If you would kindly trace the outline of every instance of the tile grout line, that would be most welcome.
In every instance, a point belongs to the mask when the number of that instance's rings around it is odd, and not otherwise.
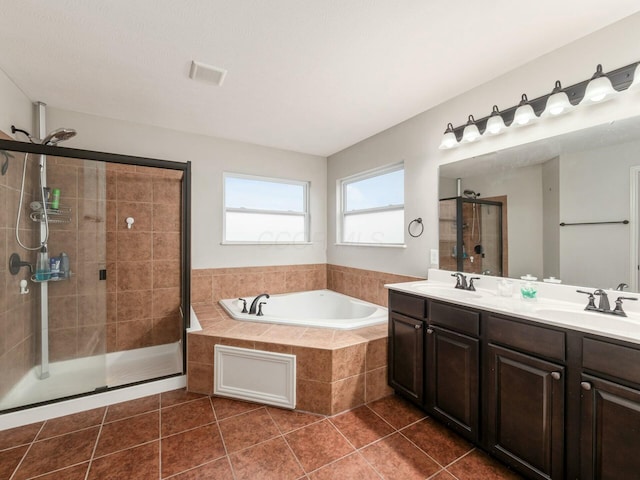
[[[36,440],[44,428],[47,422],[45,420],[32,440],[29,444],[29,446],[23,455],[20,461],[16,466],[12,474],[9,478],[11,479],[15,478],[15,476],[28,454],[32,447],[36,441]]]
[[[220,439],[225,453],[224,458],[226,458],[229,464],[232,476],[234,480],[237,478],[233,465],[231,461],[224,437],[221,430],[218,418],[214,404],[212,395],[208,396],[211,407],[213,411],[214,415],[215,422]]]
[[[102,431],[104,425],[108,410],[108,405],[104,411],[102,420],[100,424],[98,434],[96,437],[95,443],[90,457],[89,458],[89,463],[87,467],[87,470],[85,474],[85,480],[88,480],[89,476],[89,473],[91,469],[92,463],[94,459],[98,444],[99,443]]]
[[[269,416],[276,426],[280,432],[280,435],[285,443],[287,447],[303,473],[305,478],[307,473],[297,456],[293,450],[279,424],[273,417],[267,407],[267,412]],[[299,429],[295,429],[287,433],[290,433]],[[311,425],[318,422],[314,422],[308,425]],[[305,427],[300,427],[301,429]]]

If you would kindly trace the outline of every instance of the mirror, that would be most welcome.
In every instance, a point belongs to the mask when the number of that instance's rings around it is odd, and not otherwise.
[[[596,288],[614,288],[623,282],[629,285],[629,291],[638,291],[638,235],[632,231],[637,228],[640,208],[640,116],[583,130],[439,166],[439,199],[455,197],[467,190],[479,194],[478,199],[494,199],[499,197],[504,200],[504,259],[503,274],[514,279],[530,273],[539,279],[555,277],[565,284]],[[451,247],[444,242],[447,232],[440,221],[440,258],[451,256]],[[468,256],[462,261],[465,272],[482,273],[469,260]],[[441,262],[442,269],[460,270],[454,262]],[[471,223],[462,219],[458,225],[464,231]]]

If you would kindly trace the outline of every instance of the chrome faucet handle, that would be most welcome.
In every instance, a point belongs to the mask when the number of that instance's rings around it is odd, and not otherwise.
[[[455,288],[461,288],[461,280],[460,278],[461,274],[457,272],[451,274],[452,277],[456,277],[456,283]]]
[[[474,280],[479,280],[482,278],[478,277],[471,277],[469,281],[468,288],[466,288],[470,291],[476,291],[474,284]]]
[[[613,314],[626,317],[627,316],[622,307],[622,301],[625,300],[637,301],[638,299],[634,297],[621,297],[623,296],[616,298],[615,305],[615,309],[613,310]]]
[[[594,291],[594,295],[596,295],[600,296],[599,304],[598,306],[598,310],[605,312],[610,311],[610,306],[608,298],[608,296],[605,290],[601,289],[598,289]]]
[[[260,302],[258,306],[258,310],[256,314],[256,316],[262,316],[264,315],[262,311],[262,306],[267,303],[265,302]]]
[[[597,308],[595,305],[595,300],[594,293],[586,291],[580,290],[576,290],[577,293],[585,294],[588,295],[588,304],[585,308],[585,310],[597,310]]]
[[[242,313],[248,313],[247,307],[247,303],[246,299],[242,298],[239,298],[238,300],[243,302],[243,308],[241,312]]]

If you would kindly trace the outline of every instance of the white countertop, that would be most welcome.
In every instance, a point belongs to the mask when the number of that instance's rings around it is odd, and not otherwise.
[[[475,282],[476,292],[455,289],[455,279],[450,277],[452,272],[432,269],[429,273],[429,280],[384,285],[389,289],[440,300],[473,308],[521,318],[544,324],[571,329],[640,344],[640,301],[624,300],[623,305],[627,317],[583,310],[588,301],[587,295],[576,293],[577,289],[593,292],[594,288],[589,288],[534,282],[538,288],[537,298],[533,301],[520,299],[520,285],[525,282],[513,280],[513,294],[507,297],[498,295],[498,283],[501,278],[475,275],[481,279]],[[640,298],[639,294],[607,290],[611,307],[615,308],[615,301],[619,296]],[[594,299],[598,306],[599,297]]]

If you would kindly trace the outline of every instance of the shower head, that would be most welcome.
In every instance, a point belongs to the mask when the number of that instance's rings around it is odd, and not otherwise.
[[[479,197],[480,195],[479,191],[477,194],[475,191],[471,190],[464,190],[463,192],[466,197],[475,199]]]
[[[76,130],[68,128],[61,128],[55,130],[48,134],[42,142],[43,145],[55,145],[61,141],[64,141],[69,139],[76,135]]]

